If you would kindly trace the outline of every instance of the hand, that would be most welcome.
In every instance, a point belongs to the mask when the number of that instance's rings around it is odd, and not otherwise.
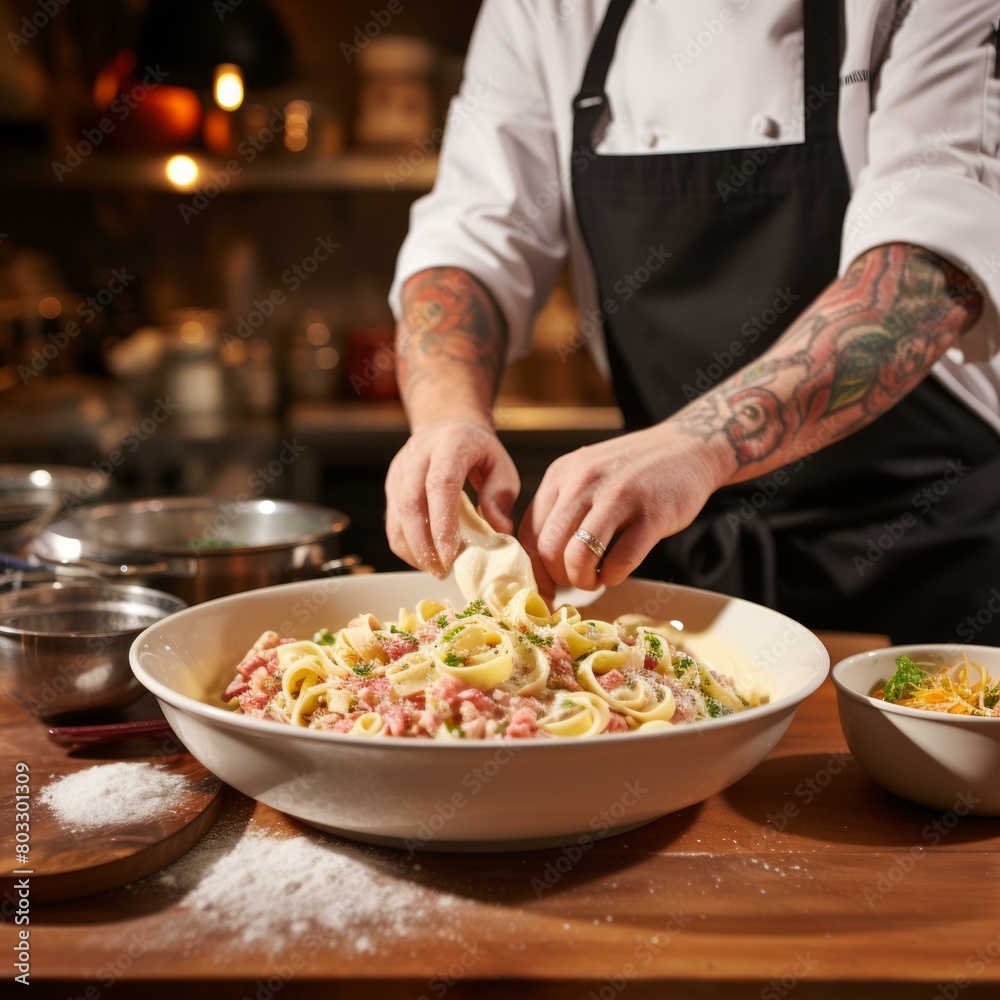
[[[723,462],[702,442],[691,438],[669,422],[580,449],[557,459],[548,469],[520,527],[519,538],[532,559],[540,592],[551,600],[556,586],[573,586],[585,589],[621,583],[639,564],[657,542],[689,525],[724,479]],[[598,558],[574,533],[582,527],[608,548],[598,574]],[[613,547],[610,540],[620,533]]]
[[[449,419],[430,424],[415,431],[390,464],[386,480],[387,513],[386,524],[387,535],[392,551],[410,564],[444,578],[450,571],[460,545],[458,515],[460,494],[468,478],[476,491],[482,515],[495,530],[511,534],[513,527],[509,514],[520,489],[520,480],[513,462],[490,425],[482,421]]]

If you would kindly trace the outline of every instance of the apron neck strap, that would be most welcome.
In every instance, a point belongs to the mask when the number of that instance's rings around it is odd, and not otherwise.
[[[837,0],[803,0],[804,64],[804,129],[806,139],[837,137],[837,99],[839,88],[839,70],[842,46],[842,4]],[[593,135],[599,123],[612,113],[605,88],[607,77],[614,55],[618,37],[633,0],[611,0],[589,56],[580,89],[573,100],[574,124],[574,149],[592,150]]]

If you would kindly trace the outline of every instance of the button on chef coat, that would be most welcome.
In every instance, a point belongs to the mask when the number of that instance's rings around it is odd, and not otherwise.
[[[907,7],[890,0],[845,0],[846,43],[841,65],[839,132],[853,194],[843,226],[840,272],[871,248],[896,241],[925,246],[980,281],[987,299],[982,320],[934,367],[934,375],[1000,433],[1000,81],[992,25],[1000,20],[998,0],[922,0]],[[462,87],[451,106],[434,191],[413,205],[410,230],[399,256],[390,300],[398,317],[401,285],[410,275],[434,266],[466,268],[489,288],[509,322],[511,360],[528,352],[533,317],[547,299],[568,254],[584,317],[598,317],[594,275],[576,223],[570,183],[572,148],[572,102],[608,0],[485,0],[470,45]],[[606,86],[612,117],[595,149],[601,155],[659,154],[803,142],[806,118],[828,95],[804,92],[801,0],[689,0],[634,5],[622,29]],[[739,173],[716,179],[720,198],[741,183]],[[600,364],[607,363],[597,337],[587,343]]]

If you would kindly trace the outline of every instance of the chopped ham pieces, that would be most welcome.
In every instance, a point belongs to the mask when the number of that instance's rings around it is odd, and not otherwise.
[[[628,723],[625,717],[619,713],[615,712],[611,712],[608,724],[602,732],[606,734],[627,732],[629,728]]]
[[[283,644],[298,641],[271,630],[263,632],[237,664],[222,699],[247,715],[338,733],[351,733],[362,716],[371,716],[357,732],[368,738],[543,739],[552,738],[569,707],[591,703],[608,717],[603,734],[627,733],[636,727],[635,712],[673,704],[672,723],[703,721],[711,715],[712,700],[703,678],[707,664],[694,669],[659,632],[625,635],[625,623],[594,622],[575,636],[567,631],[565,617],[525,619],[521,605],[512,600],[505,609],[487,609],[482,601],[460,612],[448,606],[422,624],[407,612],[398,623],[380,623],[373,614],[359,614],[333,636],[325,628],[317,638],[325,654],[285,693],[278,651]],[[599,660],[588,658],[595,649],[614,649],[616,667],[602,674],[592,672]],[[712,672],[715,683],[738,696],[732,677]]]
[[[383,639],[377,639],[376,643],[386,654],[390,662],[395,661],[407,654],[415,651],[418,647],[417,641],[396,635],[392,635]]]
[[[546,650],[549,660],[550,667],[549,686],[571,691],[577,691],[582,690],[574,675],[572,655],[566,642],[561,636],[556,636],[551,647]]]
[[[614,669],[602,675],[597,678],[600,685],[604,690],[610,693],[625,684],[626,680],[625,676],[619,669]]]

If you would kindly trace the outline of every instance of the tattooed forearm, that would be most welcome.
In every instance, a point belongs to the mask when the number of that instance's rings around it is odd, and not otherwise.
[[[980,316],[983,302],[974,282],[953,266],[926,249],[894,243],[871,250],[857,260],[842,278],[834,282],[758,360],[686,407],[672,419],[687,434],[722,448],[731,470],[730,483],[761,474],[849,435],[892,407],[927,375],[933,365]]]
[[[457,268],[446,267],[426,270],[412,277],[404,286],[402,294],[402,317],[397,330],[397,375],[403,389],[412,389],[416,383],[426,380],[434,382],[457,376],[483,384],[490,396],[495,389],[501,372],[507,337],[505,324],[501,312],[487,289],[467,272]]]

